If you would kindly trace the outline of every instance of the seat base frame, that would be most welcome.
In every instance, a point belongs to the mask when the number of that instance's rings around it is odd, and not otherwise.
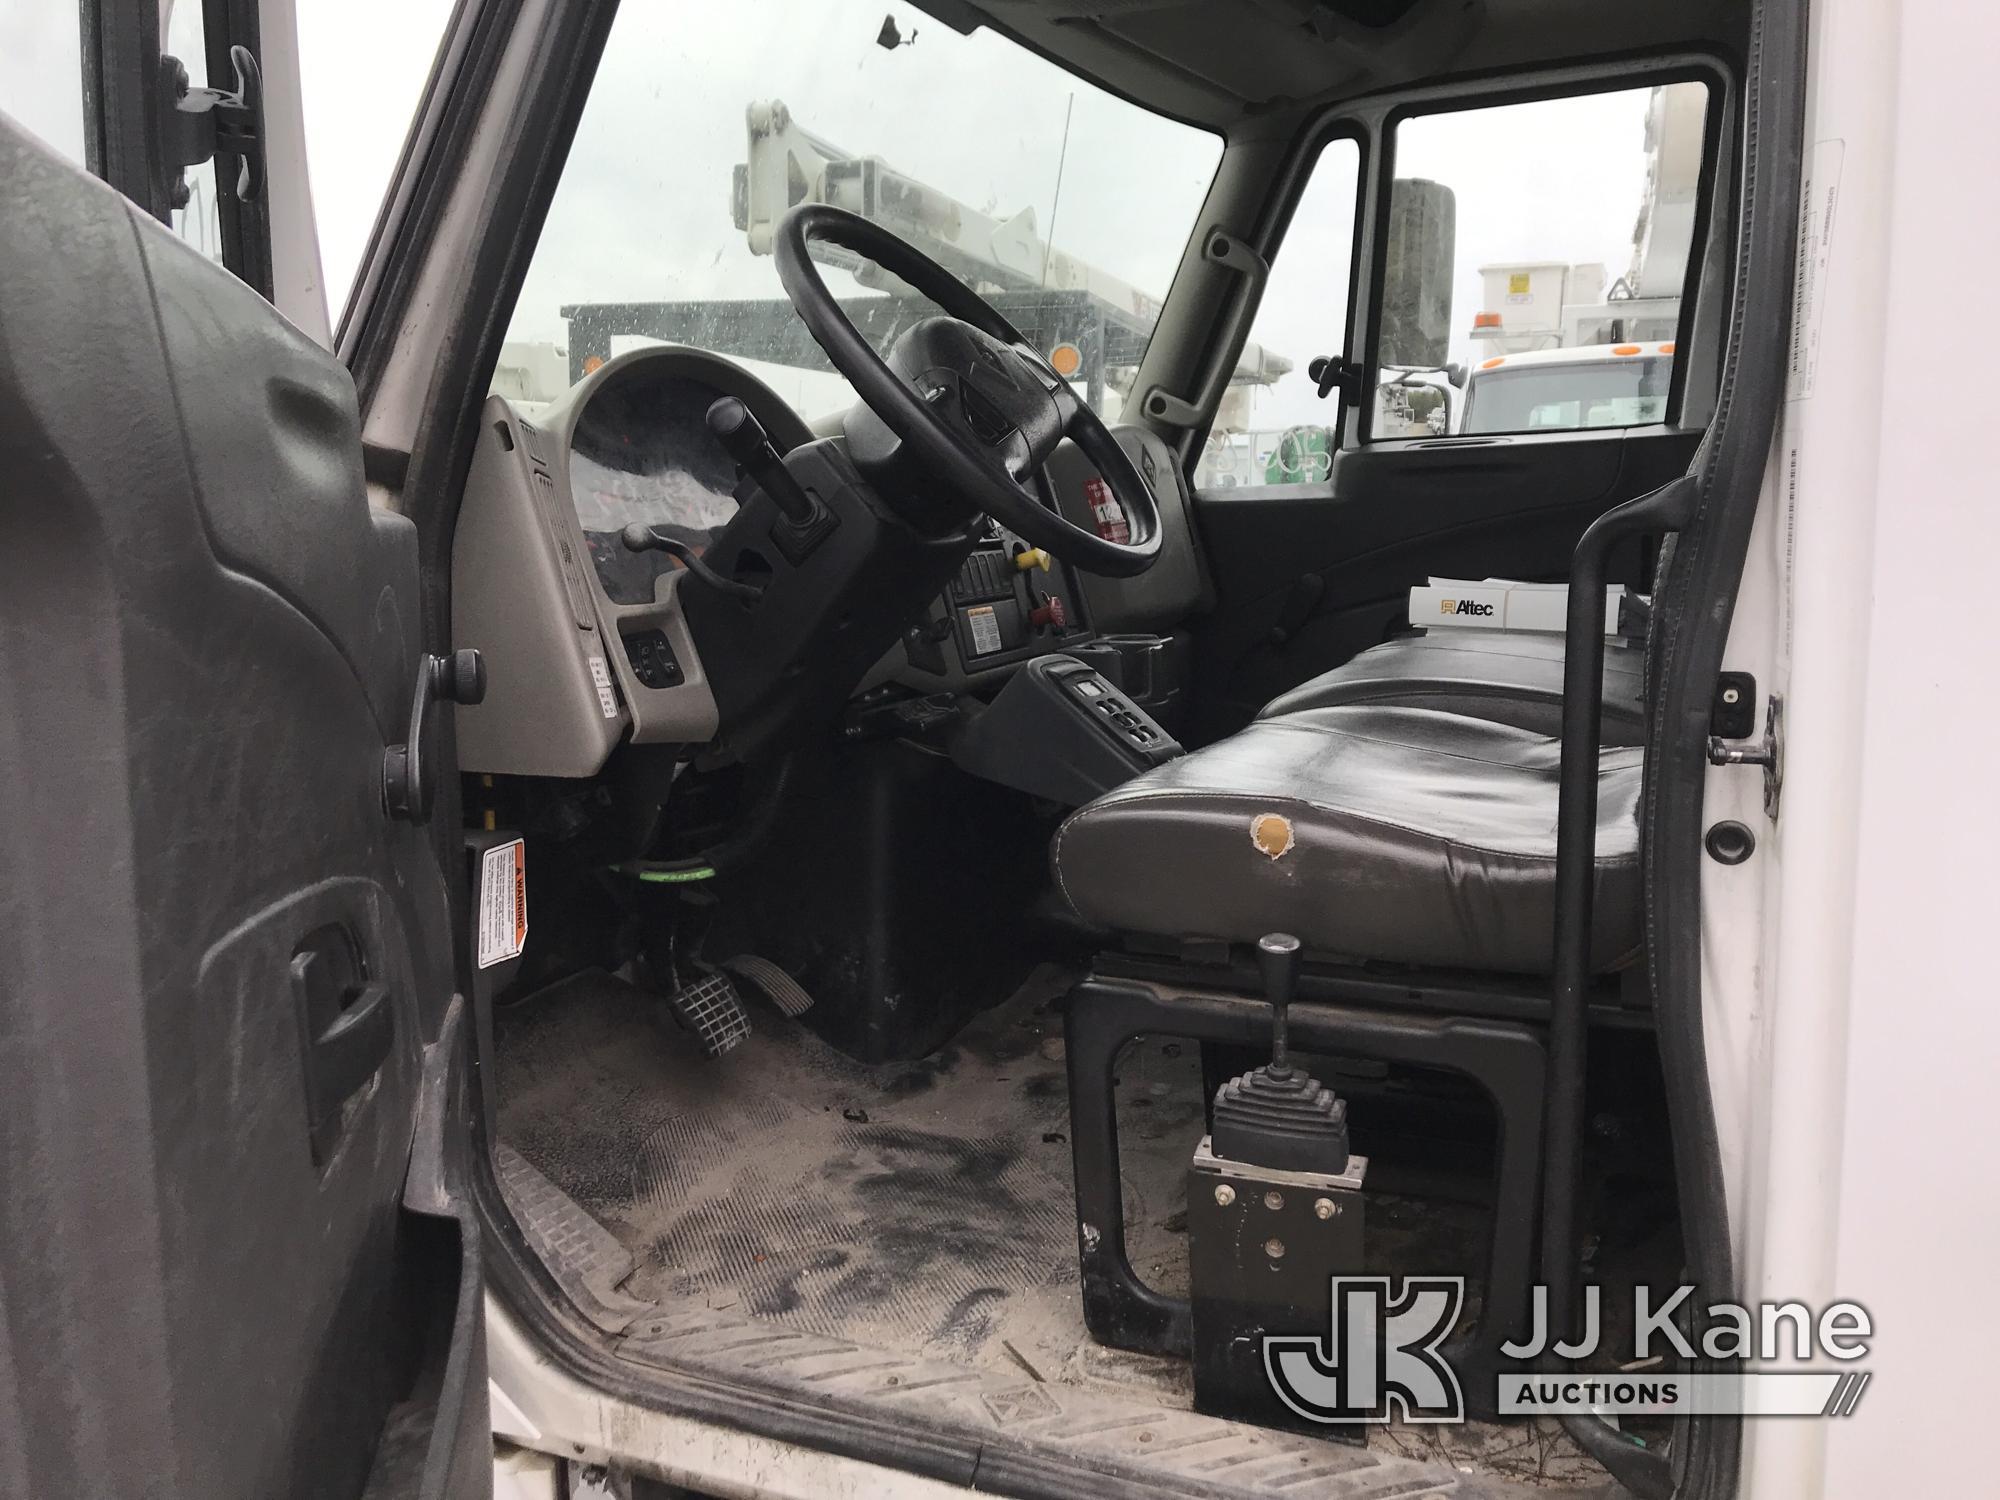
[[[1149,1035],[1256,1048],[1270,1043],[1270,1009],[1250,996],[1170,983],[1108,977],[1092,973],[1070,990],[1064,1023],[1083,1309],[1090,1336],[1111,1347],[1153,1355],[1191,1355],[1191,1304],[1148,1287],[1133,1268],[1126,1245],[1113,1072],[1120,1051],[1133,1037]],[[1541,1166],[1546,1050],[1540,1029],[1512,1021],[1429,1014],[1405,1014],[1314,1000],[1294,1002],[1289,1012],[1290,1035],[1296,1049],[1437,1069],[1465,1076],[1481,1089],[1494,1107],[1498,1127],[1491,1236],[1483,1309],[1477,1327],[1448,1344],[1470,1397],[1491,1386],[1476,1373],[1500,1368],[1499,1344],[1527,1333],[1534,1266]]]

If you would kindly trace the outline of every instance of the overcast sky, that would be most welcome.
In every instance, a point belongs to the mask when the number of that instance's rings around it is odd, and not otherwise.
[[[724,6],[631,0],[621,10],[510,336],[563,342],[559,305],[575,301],[763,298],[781,295],[770,257],[754,255],[730,218],[730,169],[746,157],[745,106],[781,99],[804,128],[856,155],[879,155],[899,170],[1003,220],[1027,208],[1060,248],[1153,295],[1165,295],[1220,151],[1213,136],[1146,115],[985,31],[965,38],[896,0],[735,0]],[[1445,181],[1458,200],[1453,357],[1475,352],[1465,333],[1480,303],[1479,264],[1510,260],[1603,261],[1614,278],[1625,269],[1644,182],[1645,90],[1408,121],[1398,144],[1398,172]],[[308,148],[330,300],[338,313],[450,8],[449,0],[298,0]],[[1311,356],[1337,349],[1346,293],[1354,186],[1352,149],[1336,144],[1314,179],[1272,276],[1252,337],[1297,366],[1276,388],[1257,391],[1251,418],[1260,428],[1326,418],[1302,372]],[[0,105],[73,155],[81,146],[76,19],[65,0],[0,0]],[[782,391],[811,412],[834,398],[830,377],[777,374]],[[874,43],[885,9],[915,44],[890,51]]]
[[[80,32],[77,4],[55,0],[0,0],[0,108],[71,158],[80,161],[83,151]]]
[[[981,212],[1006,220],[1026,210],[1061,249],[1148,293],[1164,295],[1220,155],[1217,138],[1152,116],[1072,78],[988,31],[962,38],[908,6],[876,0],[742,0],[720,8],[630,3],[621,11],[515,318],[513,338],[562,338],[558,306],[575,301],[775,298],[783,296],[771,257],[754,255],[730,214],[731,169],[747,155],[746,108],[754,102],[782,101],[801,128],[855,156],[869,155]],[[780,389],[811,407],[825,404],[830,381],[779,377]],[[886,10],[913,44],[887,51],[875,43]]]

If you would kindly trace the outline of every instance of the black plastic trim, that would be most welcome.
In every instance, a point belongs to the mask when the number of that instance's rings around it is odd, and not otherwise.
[[[406,481],[411,455],[403,450],[365,441],[362,449],[364,474],[367,480],[400,491]]]
[[[159,10],[155,0],[82,0],[80,11],[86,168],[164,224],[171,215],[159,186],[157,122],[161,36]]]

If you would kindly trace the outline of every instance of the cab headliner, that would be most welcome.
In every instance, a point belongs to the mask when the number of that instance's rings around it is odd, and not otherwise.
[[[962,31],[989,23],[1085,77],[1156,111],[1227,133],[1255,120],[1284,116],[1389,87],[1504,69],[1519,69],[1668,48],[1709,47],[1739,51],[1744,8],[1727,0],[1379,0],[913,0],[944,23]]]

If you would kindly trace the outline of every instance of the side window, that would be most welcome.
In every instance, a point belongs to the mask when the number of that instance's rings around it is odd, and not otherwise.
[[[1195,486],[1205,489],[1325,481],[1337,443],[1335,399],[1320,399],[1306,368],[1314,357],[1344,355],[1359,176],[1359,148],[1352,139],[1336,139],[1323,147],[1274,260],[1248,343],[1218,412],[1195,473]]]
[[[1388,216],[1389,249],[1369,432],[1376,439],[1623,427],[1666,421],[1685,282],[1703,187],[1706,85],[1684,82],[1405,118],[1394,129],[1395,174]]]
[[[86,159],[82,56],[82,25],[78,0],[49,0],[45,3],[0,6],[0,108],[54,149],[81,166]]]

